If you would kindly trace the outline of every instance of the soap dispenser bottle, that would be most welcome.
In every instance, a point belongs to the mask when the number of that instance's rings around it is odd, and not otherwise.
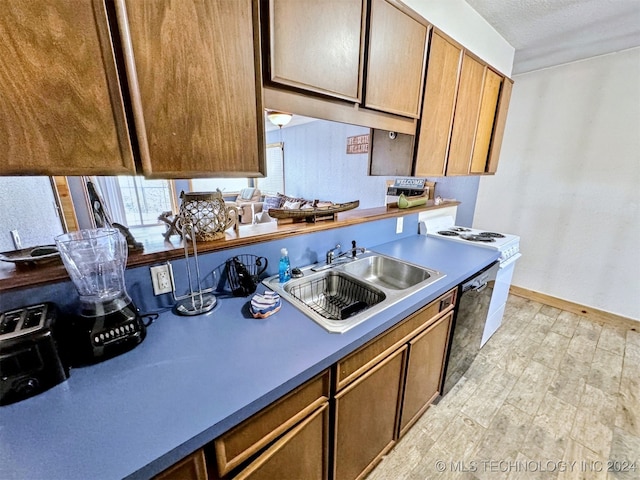
[[[285,248],[281,248],[281,256],[279,262],[279,282],[283,283],[291,279],[291,270],[289,258],[288,254],[288,250]]]

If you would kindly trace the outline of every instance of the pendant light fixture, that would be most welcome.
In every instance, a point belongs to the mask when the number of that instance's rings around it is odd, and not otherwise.
[[[288,113],[270,110],[267,113],[267,118],[272,124],[281,128],[286,125],[291,121],[293,115]]]

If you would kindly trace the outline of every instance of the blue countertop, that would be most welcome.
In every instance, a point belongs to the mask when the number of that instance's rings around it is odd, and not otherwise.
[[[280,313],[263,320],[253,319],[248,312],[248,298],[221,298],[212,313],[192,317],[178,317],[167,311],[149,327],[146,340],[132,351],[96,365],[73,369],[68,380],[44,393],[12,405],[0,407],[0,479],[88,479],[149,478],[201,447],[304,382],[498,258],[497,251],[416,235],[370,248],[372,250],[445,272],[446,277],[343,334],[330,334],[284,300]]]

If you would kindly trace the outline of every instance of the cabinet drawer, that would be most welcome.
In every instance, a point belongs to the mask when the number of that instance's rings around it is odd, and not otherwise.
[[[220,476],[224,475],[282,434],[312,412],[328,399],[330,374],[326,371],[303,385],[215,440],[214,442],[218,472]]]
[[[322,406],[280,438],[262,454],[236,476],[233,476],[234,480],[259,480],[288,479],[325,480],[328,476],[328,433],[329,427],[328,402],[325,402]]]
[[[337,363],[336,374],[336,390],[340,390],[389,353],[407,341],[429,325],[444,312],[454,308],[457,289],[454,288],[418,311],[387,332],[373,340]]]
[[[200,449],[180,461],[155,477],[154,480],[207,480],[207,472],[204,453],[202,449]]]

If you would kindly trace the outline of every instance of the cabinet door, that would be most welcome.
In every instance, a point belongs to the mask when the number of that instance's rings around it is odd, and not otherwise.
[[[415,118],[419,117],[424,72],[428,27],[426,23],[412,17],[395,2],[386,0],[372,0],[371,7],[369,29],[368,57],[366,71],[365,106],[376,109]]]
[[[376,462],[394,445],[406,351],[406,345],[378,364],[351,385],[335,396],[334,478],[344,480],[362,478],[374,467]]]
[[[329,396],[329,386],[330,378],[328,370],[297,388],[293,391],[235,427],[218,438],[214,442],[218,472],[221,476],[226,475],[248,459],[302,420],[321,405],[326,402]]]
[[[301,480],[325,480],[328,476],[328,402],[323,405],[275,443],[241,472],[233,478],[237,480]]]
[[[270,66],[270,78],[274,82],[357,102],[361,100],[364,38],[366,10],[363,0],[334,0],[312,1],[288,0],[271,0],[269,4]]]
[[[505,78],[502,83],[497,109],[491,144],[487,163],[486,172],[492,174],[496,172],[500,155],[501,148],[510,101],[513,84],[512,79]]]
[[[198,450],[177,463],[173,466],[156,476],[153,480],[208,480],[207,472],[204,453],[202,450]]]
[[[445,167],[449,146],[457,93],[458,79],[462,54],[462,48],[446,39],[434,30],[430,44],[428,66],[425,86],[424,99],[419,132],[414,175],[419,176],[441,176],[445,174]]]
[[[409,345],[408,359],[401,419],[400,424],[400,435],[404,435],[406,431],[423,413],[440,392],[443,370],[448,342],[450,328],[454,312],[450,312],[411,341]]]
[[[252,176],[264,173],[264,122],[260,72],[257,0],[195,0],[191,1],[171,0],[141,1],[117,0],[119,24],[128,73],[128,77],[143,170],[147,177]]]
[[[59,0],[33,0],[29,1],[5,0],[0,7],[0,85],[0,174],[90,175],[134,173],[134,164],[104,3],[98,0],[77,0],[72,2]]]
[[[486,171],[493,134],[499,96],[503,80],[502,76],[487,68],[484,79],[479,116],[470,169],[470,173],[482,174]]]
[[[460,76],[451,140],[446,170],[446,175],[469,175],[471,159],[478,121],[484,77],[486,69],[484,65],[465,53],[463,58]]]

